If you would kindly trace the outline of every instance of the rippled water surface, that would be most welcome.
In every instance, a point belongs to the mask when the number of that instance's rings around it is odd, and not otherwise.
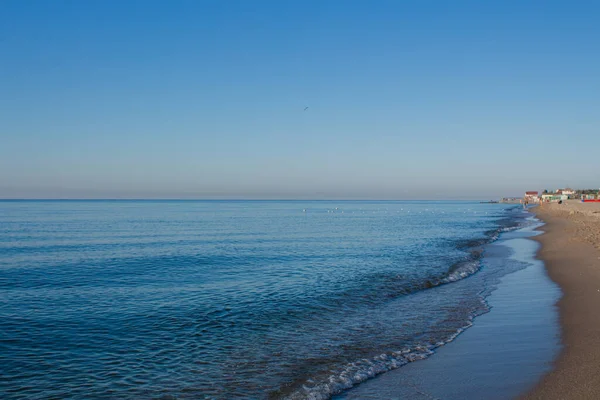
[[[424,356],[459,333],[486,306],[480,280],[464,279],[480,269],[480,246],[516,223],[521,211],[506,205],[455,202],[209,201],[5,201],[0,203],[0,393],[2,398],[218,398],[326,398],[375,375]]]

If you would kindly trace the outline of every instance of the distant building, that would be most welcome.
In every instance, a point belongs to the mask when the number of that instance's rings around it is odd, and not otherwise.
[[[524,199],[520,198],[513,198],[505,197],[500,200],[500,203],[517,204],[522,203]]]
[[[557,189],[555,192],[556,195],[565,195],[569,197],[570,198],[574,197],[574,196],[576,193],[576,191],[570,188],[567,188],[563,189]]]
[[[593,193],[581,194],[581,199],[584,200],[593,200],[600,199],[600,190],[599,192]]]
[[[567,195],[560,193],[543,193],[541,196],[542,201],[545,202],[549,202],[560,201],[560,200],[564,201],[568,199],[568,195]]]
[[[530,203],[535,203],[539,202],[539,200],[538,191],[526,191],[525,193],[524,200],[525,202]]]

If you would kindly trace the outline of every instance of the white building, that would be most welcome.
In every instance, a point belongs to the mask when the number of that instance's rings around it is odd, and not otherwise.
[[[559,200],[565,201],[568,199],[568,195],[556,193],[543,193],[541,196],[542,202],[548,202],[561,201]]]
[[[526,191],[525,195],[524,196],[524,201],[528,203],[538,203],[539,201],[538,192],[536,191]]]

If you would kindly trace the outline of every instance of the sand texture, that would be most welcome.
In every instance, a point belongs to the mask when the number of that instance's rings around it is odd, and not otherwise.
[[[600,203],[585,203],[575,200],[570,200],[562,204],[554,203],[546,203],[536,209],[536,213],[541,217],[552,216],[560,217],[568,219],[573,224],[569,228],[569,233],[574,230],[572,239],[586,242],[591,244],[600,250]]]
[[[561,326],[563,349],[554,365],[554,369],[542,379],[534,389],[522,398],[529,399],[600,399],[600,203],[582,203],[578,201],[569,201],[564,204],[545,204],[535,209],[536,215],[547,224],[541,228],[545,233],[536,238],[542,246],[537,256],[544,261],[549,275],[562,289],[564,295],[558,303]]]

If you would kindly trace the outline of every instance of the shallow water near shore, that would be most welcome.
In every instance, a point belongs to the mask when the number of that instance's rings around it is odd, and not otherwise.
[[[491,256],[481,257],[483,248],[503,233],[530,223],[521,209],[506,205],[465,202],[202,201],[0,201],[0,352],[4,366],[0,389],[3,398],[167,398],[328,398],[378,375],[432,355],[470,326],[473,318],[489,310],[485,300],[501,276],[528,267],[528,260],[490,265]]]
[[[561,294],[559,287],[549,279],[542,262],[534,258],[538,244],[526,238],[538,234],[534,231],[535,225],[516,231],[502,234],[500,240],[486,246],[482,270],[500,268],[511,263],[522,263],[525,267],[498,279],[493,278],[487,283],[497,286],[486,300],[491,311],[476,318],[472,327],[459,336],[455,341],[437,350],[433,356],[422,362],[411,363],[402,368],[380,376],[334,398],[338,400],[347,399],[446,399],[450,400],[475,399],[501,400],[514,398],[527,392],[550,370],[552,361],[557,357],[561,347],[558,314],[555,304]]]

